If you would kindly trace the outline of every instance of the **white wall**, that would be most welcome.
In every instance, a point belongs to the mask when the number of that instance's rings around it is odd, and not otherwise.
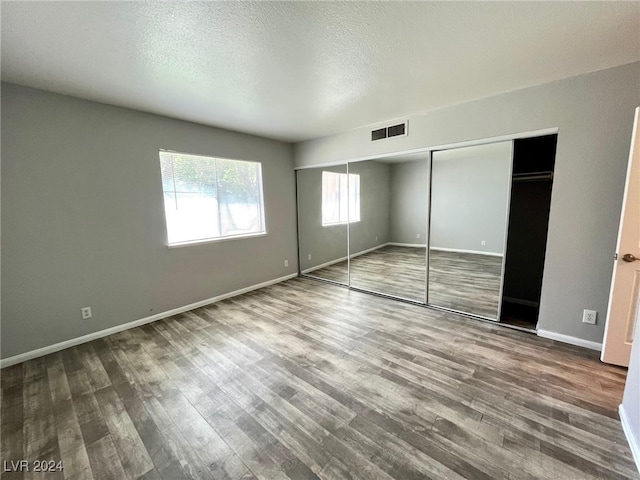
[[[2,193],[2,358],[8,357],[143,318],[297,272],[297,262],[294,175],[291,145],[284,143],[3,83],[2,88]],[[158,148],[262,162],[267,236],[167,249]],[[94,318],[82,321],[79,308],[91,305]]]
[[[558,127],[558,141],[541,303],[539,328],[595,342],[602,342],[617,231],[632,128],[634,109],[640,102],[640,62],[626,65],[433,111],[409,119],[409,135],[371,143],[369,128],[355,129],[344,133],[294,144],[295,164],[299,167],[374,156],[427,147],[438,147],[462,142]],[[584,308],[598,310],[600,321],[594,326],[580,322]]]
[[[637,318],[630,360],[622,403],[620,409],[621,418],[625,432],[637,466],[640,472],[640,318]]]

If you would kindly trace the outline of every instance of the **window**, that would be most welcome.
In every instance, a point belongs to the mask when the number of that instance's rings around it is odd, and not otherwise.
[[[173,245],[232,237],[260,234],[265,233],[261,167],[260,162],[254,162],[222,159],[172,152],[160,151],[160,159],[165,211],[169,245]]]
[[[360,175],[356,174],[346,174],[326,171],[322,171],[322,225],[325,226],[341,224],[360,221]]]

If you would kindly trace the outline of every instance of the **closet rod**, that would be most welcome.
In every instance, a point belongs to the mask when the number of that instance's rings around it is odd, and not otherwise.
[[[519,181],[536,181],[553,180],[553,173],[546,173],[544,174],[537,174],[521,175],[523,174],[517,175],[513,175],[512,179],[514,182]]]

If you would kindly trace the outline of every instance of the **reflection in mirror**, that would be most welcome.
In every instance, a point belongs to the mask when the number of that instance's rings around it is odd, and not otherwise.
[[[318,278],[348,285],[348,251],[347,228],[349,204],[349,193],[347,171],[347,164],[338,166],[297,170],[299,261],[301,273]]]
[[[359,179],[360,188],[359,193],[360,210],[358,220],[350,223],[350,286],[357,288],[425,303],[426,274],[425,253],[428,190],[428,152],[417,155],[406,155],[349,164],[349,173]]]
[[[500,293],[506,233],[512,152],[512,141],[433,152],[432,159],[428,300],[429,304],[485,317],[494,320],[498,320]]]

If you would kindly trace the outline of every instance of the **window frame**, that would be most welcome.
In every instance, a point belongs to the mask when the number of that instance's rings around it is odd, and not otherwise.
[[[166,237],[166,246],[170,249],[186,247],[194,245],[199,245],[252,238],[263,237],[268,235],[266,220],[266,209],[264,197],[264,180],[261,161],[232,158],[179,151],[168,149],[158,148],[158,160],[160,167],[160,180],[162,192],[162,197],[163,213]],[[246,233],[203,238],[172,242],[169,241],[169,225],[167,221],[165,202],[165,193],[169,191],[164,188],[164,179],[162,175],[162,163],[161,154],[183,155],[193,157],[199,157],[216,161],[218,160],[236,162],[249,163],[258,165],[258,202],[261,231]],[[217,176],[218,166],[216,162],[216,201],[217,199],[218,183]],[[217,220],[219,230],[221,230],[220,221],[219,202]],[[173,195],[178,194],[174,188]]]

